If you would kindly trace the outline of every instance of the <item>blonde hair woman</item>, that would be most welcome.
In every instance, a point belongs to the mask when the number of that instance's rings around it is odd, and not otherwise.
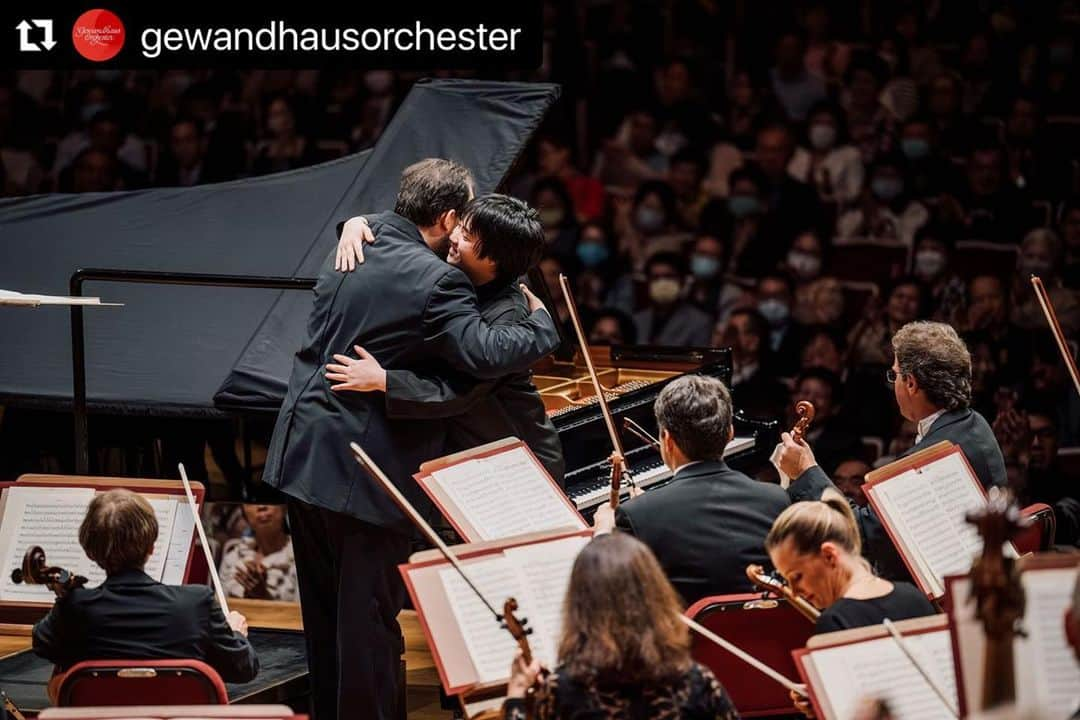
[[[845,498],[834,491],[826,490],[821,500],[794,503],[778,516],[765,540],[766,549],[775,568],[783,575],[794,592],[822,610],[814,631],[820,633],[876,624],[887,618],[895,620],[935,614],[935,609],[918,589],[906,582],[891,582],[875,575],[869,564],[861,555],[861,541],[853,513]]]

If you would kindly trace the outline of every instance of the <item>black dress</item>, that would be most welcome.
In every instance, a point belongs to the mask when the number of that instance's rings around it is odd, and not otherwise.
[[[724,689],[709,670],[694,662],[689,671],[683,675],[678,683],[654,687],[634,685],[605,688],[575,680],[563,674],[561,667],[548,676],[541,691],[537,695],[533,716],[539,720],[647,720],[737,720],[739,716]],[[522,720],[526,717],[524,699],[508,699],[504,704],[504,720]]]
[[[895,582],[892,592],[878,598],[864,599],[842,598],[822,612],[815,625],[815,634],[823,633],[878,624],[885,619],[896,621],[904,619],[933,615],[938,613],[922,592],[907,582]]]

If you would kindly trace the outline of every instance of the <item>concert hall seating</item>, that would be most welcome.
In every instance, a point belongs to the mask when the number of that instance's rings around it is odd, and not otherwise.
[[[813,630],[814,625],[785,601],[762,600],[761,594],[750,593],[715,596],[702,599],[686,610],[686,615],[797,683],[799,679],[791,654],[792,650],[804,647]],[[789,715],[795,713],[788,691],[778,683],[707,639],[693,633],[693,658],[709,668],[725,687],[742,718],[777,715]]]
[[[225,685],[218,673],[204,662],[191,659],[152,660],[100,660],[79,662],[67,671],[58,682],[57,705],[63,707],[78,706],[82,707],[116,705],[189,705],[228,704],[228,697]]]

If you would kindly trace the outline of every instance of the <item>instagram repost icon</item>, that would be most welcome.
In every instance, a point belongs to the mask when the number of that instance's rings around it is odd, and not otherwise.
[[[110,11],[103,9],[95,9],[86,12],[79,16],[72,29],[72,40],[76,49],[84,58],[99,62],[111,59],[122,49],[125,38],[125,28],[119,17]]]

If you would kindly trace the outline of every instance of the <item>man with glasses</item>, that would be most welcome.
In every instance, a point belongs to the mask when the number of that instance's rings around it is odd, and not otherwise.
[[[916,321],[903,326],[892,338],[894,357],[893,366],[886,371],[886,380],[892,385],[899,410],[903,417],[917,424],[915,445],[900,456],[905,456],[946,440],[960,446],[983,487],[1007,485],[1007,478],[1003,456],[990,426],[980,414],[971,408],[971,358],[966,346],[951,326],[937,322]],[[819,466],[812,451],[805,443],[795,443],[787,432],[782,437],[783,449],[779,461],[781,469],[794,480],[788,489],[793,501],[818,499],[825,488],[833,484]],[[872,508],[854,506],[868,557],[879,565],[880,573],[886,576],[903,578],[906,572],[888,536]]]

